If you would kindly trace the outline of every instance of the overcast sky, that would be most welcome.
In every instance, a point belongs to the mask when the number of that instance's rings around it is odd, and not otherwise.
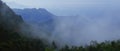
[[[71,9],[74,10],[78,9],[82,7],[112,7],[112,6],[116,7],[114,6],[119,7],[120,3],[119,5],[120,1],[120,0],[2,0],[5,2],[12,8],[45,8],[51,11],[52,9],[55,10],[55,9],[62,10],[67,10]]]
[[[20,5],[28,6],[28,7],[37,7],[38,8],[38,7],[42,7],[42,8],[55,8],[56,7],[56,8],[59,8],[59,7],[82,7],[82,6],[91,6],[91,5],[94,6],[94,5],[103,5],[104,4],[104,5],[108,5],[108,4],[110,5],[110,4],[117,4],[120,3],[120,0],[3,0],[4,2],[7,2],[7,3],[13,3],[14,4],[15,3],[14,7],[16,5],[17,6],[18,3]],[[16,3],[17,3],[17,4]]]

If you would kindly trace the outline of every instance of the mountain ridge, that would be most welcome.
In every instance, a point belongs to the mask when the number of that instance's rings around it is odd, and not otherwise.
[[[34,22],[32,21],[38,22],[38,19],[40,23],[41,21],[44,22],[48,20],[52,19],[52,17],[56,16],[54,15],[45,9],[43,8],[35,9],[37,8],[26,8],[24,9],[13,9],[14,12],[19,15],[23,16],[23,19],[28,22],[32,22],[30,21]]]
[[[34,8],[26,8],[24,9],[13,9],[13,10],[16,14],[21,15],[25,22],[26,22],[33,25],[33,24],[36,25],[41,29],[46,30],[50,32],[52,31],[50,30],[53,30],[55,25],[54,24],[54,17],[55,17],[57,16],[53,14],[46,10],[47,9],[41,8],[38,9]]]

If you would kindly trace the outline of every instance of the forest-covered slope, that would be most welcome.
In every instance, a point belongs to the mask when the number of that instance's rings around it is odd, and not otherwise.
[[[25,23],[22,18],[21,16],[17,15],[4,3],[0,0],[0,51],[120,51],[120,40],[114,41],[106,41],[102,43],[98,43],[95,41],[94,41],[90,43],[92,45],[85,46],[75,47],[77,46],[69,47],[66,45],[65,47],[61,48],[57,48],[58,46],[57,47],[54,41],[52,44],[53,45],[45,44],[48,42],[42,42],[43,40],[44,39],[40,40],[42,39],[37,39],[31,38],[24,36],[21,35],[21,30],[20,32],[21,26],[20,28],[21,24],[25,24]]]
[[[4,3],[0,0],[0,51],[44,51],[44,47],[45,45],[40,41],[42,40],[36,39],[32,39],[31,37],[31,39],[24,36],[22,36],[21,31],[21,25],[24,24],[25,24],[25,23],[20,15],[15,14],[12,10],[13,9],[11,9]]]

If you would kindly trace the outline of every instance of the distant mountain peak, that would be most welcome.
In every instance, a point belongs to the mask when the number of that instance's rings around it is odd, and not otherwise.
[[[53,19],[54,16],[56,16],[45,9],[43,8],[36,9],[38,8],[26,8],[24,9],[13,9],[15,13],[21,15],[25,21],[30,22],[28,21],[32,22],[30,21],[38,23],[39,21],[39,23],[42,22],[43,22]]]
[[[55,15],[54,15],[45,9],[43,8],[35,9],[37,8],[26,8],[24,9],[13,9],[15,13],[16,13],[22,16],[25,22],[26,21],[28,23],[32,24],[36,24],[40,26],[41,29],[46,29],[48,32],[50,30],[51,32],[51,29],[54,29],[54,19]]]

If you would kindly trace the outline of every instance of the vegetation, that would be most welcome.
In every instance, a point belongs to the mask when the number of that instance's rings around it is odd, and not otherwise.
[[[20,34],[16,32],[12,32],[12,33],[1,28],[0,29],[0,51],[120,51],[120,40],[114,41],[107,41],[100,43],[95,42],[97,41],[92,41],[90,45],[86,46],[82,47],[84,46],[76,47],[77,46],[68,47],[67,45],[64,47],[60,49],[59,50],[54,42],[52,44],[54,45],[50,46],[45,45],[45,43],[41,42],[43,41],[39,39],[35,39],[27,38],[25,37],[20,35]]]
[[[83,47],[83,46],[78,47],[72,46],[74,47],[70,48],[67,46],[66,47],[61,49],[60,51],[120,51],[120,40],[116,40],[118,41],[110,41],[112,42],[108,41],[100,43],[98,43],[95,41],[93,41],[91,45]]]
[[[29,38],[22,35],[18,32],[17,32],[16,28],[15,30],[13,29],[17,27],[14,27],[17,26],[19,22],[23,22],[22,21],[19,16],[17,17],[16,17],[13,12],[13,15],[7,13],[11,12],[10,13],[12,12],[10,11],[9,11],[5,13],[7,14],[6,15],[2,15],[0,11],[0,18],[1,16],[0,21],[0,51],[120,51],[120,40],[114,41],[107,41],[100,43],[95,42],[97,41],[93,41],[89,44],[91,45],[85,46],[84,47],[82,46],[77,47],[75,46],[70,47],[66,45],[66,46],[60,49],[56,46],[55,42],[52,43],[52,45],[47,44],[47,42],[42,42],[45,40],[41,39],[43,40],[39,39]],[[9,22],[7,18],[6,20],[8,21],[6,21],[1,18],[8,17],[13,18],[15,16],[15,19],[11,19]],[[7,25],[10,27],[13,27],[9,29],[7,29],[7,28],[6,24]],[[1,8],[2,4],[1,0],[0,1],[0,6]],[[15,23],[17,24],[12,24]],[[11,25],[12,25],[14,26],[10,26]],[[11,23],[12,22],[14,23]]]
[[[43,42],[40,41],[42,40],[36,39],[32,39],[22,36],[16,32],[10,32],[1,28],[0,29],[0,51],[46,51],[44,50],[45,48],[45,44],[44,46]]]

